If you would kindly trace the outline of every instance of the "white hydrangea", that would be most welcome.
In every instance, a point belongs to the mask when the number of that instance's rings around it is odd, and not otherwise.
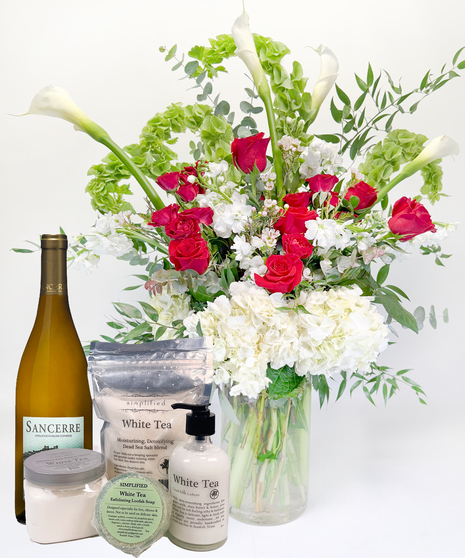
[[[299,169],[302,179],[306,179],[322,173],[331,174],[336,174],[338,170],[342,165],[344,159],[338,153],[338,145],[325,142],[316,138],[302,151],[302,158],[305,160]]]
[[[172,291],[168,294],[168,289],[164,285],[162,293],[154,296],[150,296],[149,303],[157,312],[159,317],[157,324],[153,324],[152,328],[154,336],[160,326],[167,326],[166,331],[158,338],[160,340],[173,339],[176,333],[176,329],[172,327],[173,322],[180,320],[184,320],[189,314],[191,297],[186,293],[177,294]]]
[[[189,315],[183,322],[190,337],[198,336],[196,327],[199,320],[204,334],[214,339],[214,353],[215,381],[232,384],[232,395],[243,394],[254,399],[269,383],[266,373],[268,364],[277,369],[285,365],[294,366],[299,375],[323,374],[330,376],[341,371],[368,371],[371,363],[387,345],[387,328],[381,316],[371,302],[372,298],[362,297],[362,291],[357,287],[350,289],[343,287],[333,289],[327,292],[319,291],[302,292],[297,300],[285,301],[279,293],[270,294],[250,282],[242,282],[230,284],[230,299],[223,295],[211,302],[203,312]],[[303,306],[308,313],[290,311],[298,305]],[[277,310],[282,306],[289,306],[289,311]]]
[[[318,247],[320,254],[325,254],[332,248],[342,250],[353,244],[352,234],[347,226],[351,224],[351,220],[344,223],[338,223],[333,219],[322,219],[319,217],[315,220],[310,220],[305,222],[307,230],[304,236],[315,246]]]

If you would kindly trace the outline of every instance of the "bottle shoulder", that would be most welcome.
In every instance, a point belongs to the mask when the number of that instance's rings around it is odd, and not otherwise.
[[[192,448],[192,444],[186,443],[179,443],[174,449],[170,458],[170,464],[174,464],[177,462],[182,462],[186,463],[194,461],[204,461],[210,463],[215,463],[228,469],[230,465],[230,459],[227,453],[220,448],[210,443],[205,445],[201,452]]]

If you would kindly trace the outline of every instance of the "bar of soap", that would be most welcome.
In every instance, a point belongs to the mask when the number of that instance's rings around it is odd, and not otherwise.
[[[97,531],[107,542],[124,552],[137,557],[165,534],[169,527],[172,507],[171,496],[162,484],[145,476],[132,473],[124,473],[114,478],[105,485],[97,498],[93,523]]]

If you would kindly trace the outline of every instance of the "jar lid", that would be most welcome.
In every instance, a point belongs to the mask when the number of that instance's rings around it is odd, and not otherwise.
[[[42,451],[32,455],[25,460],[24,465],[24,473],[25,479],[35,485],[47,487],[66,487],[85,484],[103,476],[105,472],[105,462],[104,457],[101,453],[85,449],[72,448],[74,449],[59,449]]]

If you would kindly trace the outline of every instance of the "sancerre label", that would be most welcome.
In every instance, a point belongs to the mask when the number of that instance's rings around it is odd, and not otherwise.
[[[84,417],[23,417],[23,460],[31,455],[38,452],[55,449],[84,448]]]

